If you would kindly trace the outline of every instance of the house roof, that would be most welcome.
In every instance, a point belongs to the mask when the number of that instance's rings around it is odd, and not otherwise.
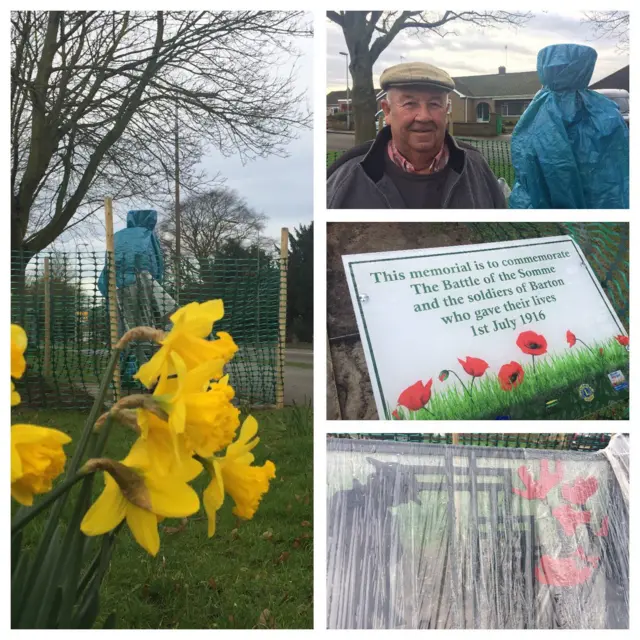
[[[339,91],[332,91],[327,94],[327,106],[333,105],[337,105],[339,100],[346,100],[347,96],[346,94],[346,90],[341,90]],[[380,89],[374,89],[374,93],[377,95],[380,91]],[[352,97],[351,94],[352,89],[350,87],[350,98]]]
[[[629,64],[610,75],[590,85],[589,89],[623,89],[629,91]]]
[[[456,77],[453,78],[456,86],[456,91],[466,97],[491,97],[495,98],[511,96],[533,96],[542,86],[536,70],[528,72],[523,72]]]

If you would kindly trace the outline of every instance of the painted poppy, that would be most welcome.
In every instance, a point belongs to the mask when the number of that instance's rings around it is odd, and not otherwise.
[[[600,348],[599,350],[599,354],[602,355],[604,354],[604,352],[603,348]]]
[[[399,414],[397,409],[392,412],[392,415],[395,420],[400,420],[401,418]]]
[[[597,479],[592,476],[585,478],[577,478],[572,485],[568,484],[563,485],[561,491],[563,498],[567,501],[576,504],[585,504],[588,499],[597,491],[598,485]]]
[[[513,361],[502,366],[499,371],[498,378],[502,389],[506,391],[512,390],[521,384],[524,378],[524,371],[522,367],[518,362]]]
[[[562,463],[559,459],[555,463],[555,472],[552,473],[549,469],[549,460],[543,459],[540,463],[540,476],[538,481],[536,481],[528,468],[523,465],[518,470],[518,474],[520,478],[525,486],[525,490],[513,487],[512,491],[521,497],[529,500],[546,498],[549,491],[559,484],[563,477],[563,468]]]
[[[568,343],[570,347],[573,347],[576,343],[576,336],[569,330],[567,330],[566,334],[566,338]]]
[[[605,515],[602,519],[600,529],[596,532],[595,533],[596,536],[602,537],[606,537],[608,536],[609,528],[609,521],[608,516]]]
[[[489,366],[487,362],[481,359],[467,356],[466,360],[458,359],[458,361],[461,365],[466,373],[471,376],[476,377],[481,377]]]
[[[544,336],[537,334],[531,330],[520,333],[517,339],[516,344],[524,353],[535,356],[544,355],[547,351],[547,342]]]
[[[585,511],[574,510],[571,505],[563,505],[553,509],[552,514],[556,519],[564,531],[565,535],[570,536],[575,535],[577,527],[581,524],[586,524],[590,523],[591,517],[591,512]]]
[[[416,411],[427,405],[430,399],[433,380],[431,378],[424,386],[420,380],[403,391],[399,396],[397,404],[403,406],[412,411]]]
[[[621,346],[628,346],[629,344],[629,336],[619,335],[614,337],[615,338]]]
[[[445,381],[448,377],[449,375],[449,371],[445,369],[441,371],[438,377],[439,381],[441,382]]]
[[[545,584],[564,587],[577,585],[586,582],[590,577],[593,571],[591,567],[587,566],[579,567],[576,561],[575,557],[555,558],[547,555],[543,555],[538,566],[535,567],[535,577],[541,584]]]

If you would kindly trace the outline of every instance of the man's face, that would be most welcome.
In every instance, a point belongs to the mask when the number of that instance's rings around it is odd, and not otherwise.
[[[387,124],[391,127],[393,139],[400,150],[404,147],[418,153],[424,153],[437,152],[442,146],[446,132],[447,98],[447,92],[425,88],[405,87],[389,88],[386,99],[381,102]]]

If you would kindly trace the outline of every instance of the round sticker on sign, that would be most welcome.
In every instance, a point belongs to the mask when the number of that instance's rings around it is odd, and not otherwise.
[[[578,392],[582,400],[586,402],[590,402],[594,400],[595,394],[593,388],[587,384],[582,384],[579,388]]]

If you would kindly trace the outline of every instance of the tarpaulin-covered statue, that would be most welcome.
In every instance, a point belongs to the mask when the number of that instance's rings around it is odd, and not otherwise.
[[[157,212],[153,210],[134,210],[127,213],[127,227],[114,234],[114,251],[117,301],[119,313],[119,330],[120,334],[136,326],[150,326],[162,328],[167,324],[169,316],[178,306],[161,285],[164,277],[164,262],[160,245],[154,231],[157,221]],[[105,265],[98,282],[99,291],[107,298],[108,284],[107,266]],[[131,353],[126,360],[125,375],[134,372],[141,362],[136,363]],[[146,356],[138,350],[137,356],[138,360],[146,360]]]
[[[516,176],[516,182],[509,201],[509,208],[629,208],[629,130],[616,104],[608,98],[587,88],[595,66],[597,52],[591,47],[569,44],[547,46],[538,53],[537,72],[543,86],[519,120],[513,132],[511,146],[512,160]]]

